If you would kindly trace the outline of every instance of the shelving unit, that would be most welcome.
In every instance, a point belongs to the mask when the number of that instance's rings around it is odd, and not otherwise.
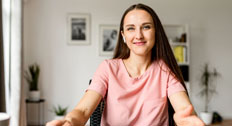
[[[167,24],[163,25],[170,44],[172,48],[174,54],[177,62],[181,70],[187,87],[188,91],[190,91],[189,74],[190,58],[190,47],[189,32],[189,28],[187,24],[182,25],[170,24]]]

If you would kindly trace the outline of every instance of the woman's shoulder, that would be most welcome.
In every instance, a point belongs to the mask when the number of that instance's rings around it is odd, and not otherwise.
[[[104,72],[102,71],[106,72],[113,71],[117,71],[117,70],[120,66],[120,59],[106,59],[102,61],[99,65],[97,69],[97,71]]]
[[[122,59],[106,59],[102,62],[105,64],[106,64],[111,67],[115,67],[120,66],[120,63]]]
[[[164,72],[169,72],[170,70],[166,63],[162,60],[158,60],[154,61],[155,65],[159,68],[161,69],[159,70],[162,70]]]

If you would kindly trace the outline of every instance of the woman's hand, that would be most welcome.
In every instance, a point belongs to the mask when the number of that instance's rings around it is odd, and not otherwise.
[[[84,126],[85,124],[88,120],[94,110],[96,109],[102,98],[102,95],[95,91],[89,90],[88,90],[83,97],[76,107],[72,111],[67,114],[63,120],[54,120],[47,123],[46,126]]]
[[[54,120],[49,122],[45,125],[48,126],[72,126],[71,123],[65,120]]]
[[[191,105],[190,104],[187,108],[181,111],[176,112],[174,115],[174,119],[177,125],[178,126],[205,126],[205,125],[201,119],[195,115],[192,115],[193,110],[193,106]]]

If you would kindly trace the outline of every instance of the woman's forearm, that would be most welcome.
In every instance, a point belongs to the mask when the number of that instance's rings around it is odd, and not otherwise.
[[[94,91],[89,90],[91,91],[87,91],[78,104],[73,110],[66,115],[65,120],[66,120],[72,124],[72,126],[84,126],[85,124],[88,120],[91,115],[96,108],[98,104],[99,104],[102,98],[101,94],[98,93]]]
[[[65,120],[66,120],[70,123],[71,123],[72,126],[84,126],[87,121],[89,117],[87,117],[85,116],[85,112],[77,109],[75,109],[73,110],[65,116]]]

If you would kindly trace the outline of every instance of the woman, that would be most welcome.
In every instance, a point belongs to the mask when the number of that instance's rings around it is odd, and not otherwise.
[[[74,110],[69,113],[63,121],[54,121],[47,123],[47,126],[73,126],[84,125],[103,97],[106,100],[105,107],[102,118],[101,125],[106,126],[110,125],[115,126],[163,126],[174,125],[173,117],[177,126],[204,126],[203,122],[195,115],[193,108],[189,100],[181,73],[176,62],[170,46],[160,21],[158,17],[150,7],[142,4],[136,4],[128,8],[125,12],[121,20],[120,29],[121,34],[119,36],[113,59],[102,62],[94,75],[92,82],[84,96]]]

